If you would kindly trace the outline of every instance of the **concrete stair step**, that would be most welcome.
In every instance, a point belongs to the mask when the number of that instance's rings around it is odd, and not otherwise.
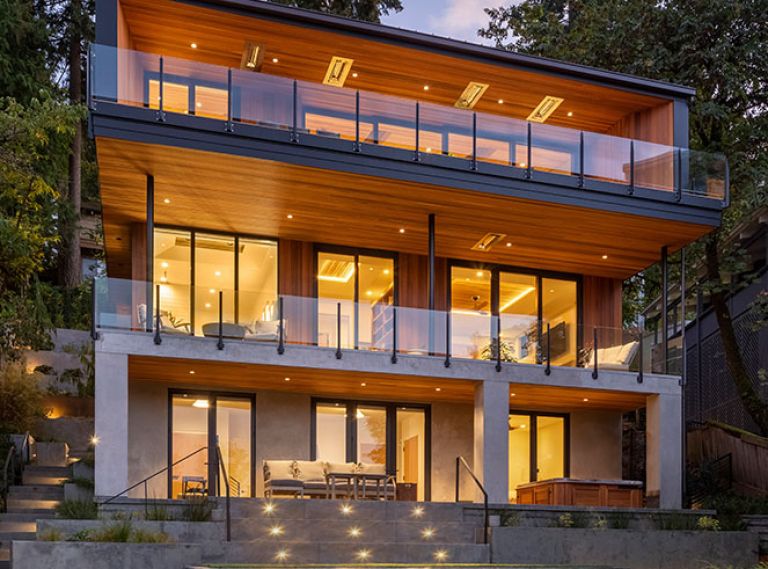
[[[402,543],[409,542],[471,544],[476,543],[476,526],[455,522],[445,522],[433,523],[428,521],[372,520],[364,518],[347,520],[337,519],[326,519],[321,522],[311,519],[237,519],[232,522],[233,541],[261,541],[267,544],[282,540],[288,540],[305,543],[346,540],[358,543]],[[276,535],[273,531],[280,531]]]
[[[58,502],[46,501],[35,501],[23,500],[19,501],[15,500],[13,501],[9,500],[7,512],[13,514],[26,514],[38,516],[49,516],[53,515],[58,504]]]
[[[382,563],[462,563],[485,564],[489,562],[490,548],[486,545],[446,545],[415,543],[361,544],[352,544],[348,542],[302,543],[286,541],[267,546],[260,542],[228,542],[222,549],[222,559],[216,561],[226,563],[238,563],[271,564],[277,561],[289,564],[308,564],[317,563],[319,559],[328,564]]]
[[[0,538],[1,540],[6,533],[20,533],[18,532],[27,533],[32,532],[33,534],[36,530],[36,521],[32,520],[20,521],[12,521],[0,519]]]
[[[30,471],[28,466],[24,471],[22,481],[25,486],[32,485],[41,485],[58,486],[62,484],[71,477],[71,472],[67,468],[65,473],[57,474],[53,474],[42,472]]]
[[[50,519],[55,517],[55,512],[51,510],[47,510],[43,513],[18,512],[12,513],[9,512],[0,514],[0,523],[5,522],[35,522],[39,519]]]
[[[23,486],[11,486],[9,489],[9,498],[17,499],[34,500],[63,500],[64,496],[64,490],[62,486],[42,485],[25,485]]]

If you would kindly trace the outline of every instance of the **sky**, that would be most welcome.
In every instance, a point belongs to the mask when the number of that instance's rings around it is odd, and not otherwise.
[[[382,23],[399,27],[477,43],[491,44],[491,41],[477,37],[477,30],[485,26],[489,19],[482,9],[488,7],[496,7],[503,4],[510,4],[509,0],[401,0],[404,8],[399,14],[391,14],[382,18]]]

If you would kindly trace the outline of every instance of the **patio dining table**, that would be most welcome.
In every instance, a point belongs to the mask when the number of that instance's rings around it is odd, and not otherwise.
[[[376,492],[375,496],[377,500],[382,497],[382,488],[384,491],[383,495],[385,500],[387,499],[386,486],[387,482],[392,478],[391,475],[385,474],[360,473],[340,472],[332,472],[327,474],[327,497],[335,500],[337,493],[337,482],[346,482],[347,486],[347,496],[355,500],[367,498],[368,481],[375,482],[375,486]],[[349,492],[350,487],[352,491],[351,496]]]

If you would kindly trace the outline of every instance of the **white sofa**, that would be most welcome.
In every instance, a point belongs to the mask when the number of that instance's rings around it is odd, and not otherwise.
[[[622,345],[613,346],[605,348],[600,348],[597,350],[598,368],[604,370],[629,371],[629,367],[639,348],[639,341],[633,341]],[[591,351],[585,367],[594,367],[594,350]]]

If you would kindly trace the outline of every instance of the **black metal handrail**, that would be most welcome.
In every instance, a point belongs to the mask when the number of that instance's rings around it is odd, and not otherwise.
[[[483,537],[483,543],[488,544],[489,524],[489,518],[488,495],[483,485],[476,476],[465,459],[461,456],[457,456],[456,461],[455,484],[455,501],[460,503],[460,479],[461,467],[464,467],[483,495],[484,501],[484,514]]]
[[[145,514],[148,509],[148,490],[147,483],[154,478],[168,471],[179,464],[198,454],[199,453],[208,449],[209,447],[205,446],[198,449],[156,472],[138,482],[122,491],[112,496],[101,503],[102,506],[110,503],[138,487],[142,485],[144,486],[144,496]]]
[[[2,480],[0,484],[0,512],[4,513],[7,509],[7,498],[11,484],[15,480],[16,466],[16,456],[17,454],[15,445],[11,443],[5,458],[2,471]]]

